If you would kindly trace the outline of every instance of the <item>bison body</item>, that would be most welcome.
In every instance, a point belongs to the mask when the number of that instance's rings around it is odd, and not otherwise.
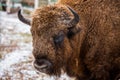
[[[58,76],[61,74],[61,70],[63,70],[70,76],[76,77],[76,79],[81,80],[114,80],[119,78],[120,72],[120,0],[71,0],[67,3],[66,0],[62,0],[59,2],[60,3],[55,5],[37,9],[33,14],[33,16],[31,24],[31,30],[33,38],[33,54],[35,58],[35,62],[34,63],[35,68],[42,72],[46,73],[50,75],[54,75]],[[69,5],[70,7],[65,6],[65,5]],[[79,21],[79,18],[76,17],[81,17]]]

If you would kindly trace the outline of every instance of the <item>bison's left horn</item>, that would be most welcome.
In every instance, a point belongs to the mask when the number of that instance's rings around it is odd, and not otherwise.
[[[79,16],[72,8],[69,7],[67,8],[71,11],[74,16],[74,17],[69,24],[71,25],[71,27],[75,25],[79,22],[80,19]]]
[[[19,20],[26,24],[30,25],[31,21],[28,19],[24,18],[22,14],[21,13],[21,8],[18,12],[18,16]]]

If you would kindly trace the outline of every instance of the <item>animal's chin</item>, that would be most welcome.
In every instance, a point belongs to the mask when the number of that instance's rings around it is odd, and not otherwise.
[[[46,69],[42,69],[42,70],[35,67],[35,68],[37,71],[37,72],[46,74],[52,76],[60,76],[61,75],[61,71],[57,72],[59,71],[56,72],[53,68]]]
[[[37,71],[41,73],[49,74],[49,76],[51,72],[50,69],[40,69],[34,66]]]

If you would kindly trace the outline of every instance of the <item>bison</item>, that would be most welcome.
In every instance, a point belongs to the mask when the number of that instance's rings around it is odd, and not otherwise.
[[[53,76],[51,75],[60,76],[61,74],[61,70],[62,70],[68,74],[69,76],[76,77],[76,80],[116,80],[120,78],[120,0],[71,0],[68,2],[65,0],[61,0],[60,2],[54,5],[48,6],[42,7],[44,8],[39,8],[34,11],[32,15],[32,21],[22,16],[21,11],[18,12],[18,16],[20,20],[21,21],[27,24],[32,26],[31,29],[32,36],[33,40],[33,54],[35,58],[34,65],[35,68],[39,71],[47,74]]]

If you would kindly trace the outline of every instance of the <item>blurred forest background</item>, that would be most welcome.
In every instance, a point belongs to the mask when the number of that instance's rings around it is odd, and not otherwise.
[[[56,0],[0,0],[0,80],[70,80],[69,78],[65,78],[66,76],[66,74],[62,75],[60,78],[50,77],[46,75],[41,73],[39,74],[36,72],[32,65],[33,58],[32,53],[32,40],[30,30],[30,26],[24,24],[18,20],[17,16],[17,12],[20,8],[22,9],[22,13],[25,17],[30,18],[30,13],[34,10],[39,7],[42,7],[48,5],[52,5],[56,3],[58,1]]]

